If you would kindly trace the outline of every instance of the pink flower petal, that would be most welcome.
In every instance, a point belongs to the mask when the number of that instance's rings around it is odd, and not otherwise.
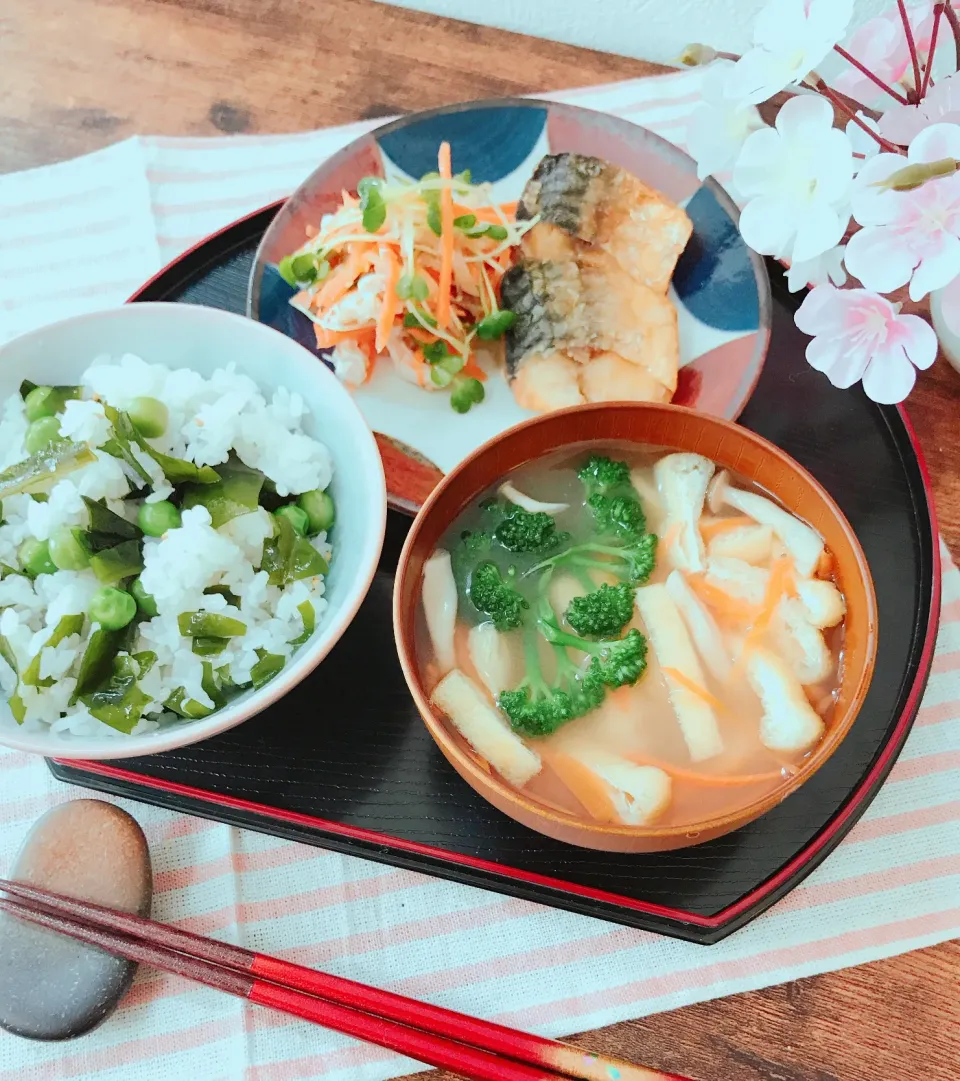
[[[909,293],[912,300],[917,301],[926,296],[928,292],[944,287],[960,273],[960,239],[947,233],[941,233],[938,238],[940,250],[924,256],[914,272],[910,285]]]
[[[948,328],[955,334],[960,336],[960,275],[951,282],[946,285],[940,295],[941,312]]]
[[[925,370],[932,366],[938,354],[938,340],[933,328],[921,317],[913,315],[899,315],[896,320],[897,332],[894,338],[905,351],[911,363],[920,369]]]
[[[916,371],[900,345],[880,351],[871,358],[862,377],[864,390],[871,399],[882,404],[895,404],[904,400],[913,388],[916,378]]]
[[[893,231],[882,227],[866,227],[853,235],[847,245],[845,264],[850,274],[858,279],[869,290],[886,293],[905,285],[910,280],[915,264],[915,258]]]

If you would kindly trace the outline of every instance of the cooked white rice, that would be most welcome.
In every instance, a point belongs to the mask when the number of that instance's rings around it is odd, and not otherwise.
[[[62,526],[88,527],[89,515],[81,496],[105,501],[110,510],[134,522],[141,500],[122,498],[143,483],[128,465],[100,448],[113,436],[101,401],[124,411],[135,397],[150,396],[166,404],[170,418],[164,435],[148,441],[157,451],[204,466],[225,463],[230,451],[271,480],[281,498],[329,486],[333,467],[328,449],[301,429],[308,412],[300,395],[280,387],[268,400],[254,381],[227,365],[208,379],[189,369],[172,370],[127,354],[119,359],[97,358],[82,376],[84,399],[67,402],[60,418],[60,434],[95,450],[95,461],[42,488],[45,503],[23,493],[4,498],[0,531],[0,562],[20,572],[18,552],[25,539],[47,540]],[[265,540],[273,535],[273,518],[263,507],[214,528],[204,505],[182,511],[181,525],[158,538],[144,537],[141,583],[157,604],[158,616],[140,621],[131,654],[151,650],[158,659],[138,683],[149,702],[133,732],[140,733],[185,720],[163,706],[178,691],[208,709],[216,705],[202,687],[203,658],[192,653],[191,639],[179,634],[178,615],[203,610],[241,619],[247,630],[211,661],[236,685],[248,684],[260,650],[289,659],[298,647],[290,644],[305,631],[300,606],[309,601],[318,626],[326,606],[322,574],[280,587],[268,584],[268,572],[259,569]],[[90,569],[29,576],[15,572],[0,581],[0,631],[21,672],[39,655],[40,678],[54,681],[49,687],[25,685],[0,656],[0,686],[7,697],[18,693],[23,702],[23,728],[47,728],[63,735],[124,735],[95,717],[82,703],[70,704],[83,651],[96,627],[87,614],[91,598],[103,584]],[[28,458],[23,441],[28,426],[21,396],[13,395],[4,403],[0,423],[0,470]],[[173,490],[154,459],[142,451],[135,455],[154,481],[147,503],[168,498]],[[85,615],[83,629],[56,646],[46,644],[63,615]],[[241,601],[239,610],[220,594],[203,592],[213,585],[225,585]],[[328,562],[332,553],[324,532],[310,540]]]

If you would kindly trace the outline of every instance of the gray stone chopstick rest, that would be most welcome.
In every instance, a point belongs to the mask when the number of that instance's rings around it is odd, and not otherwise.
[[[0,912],[0,1027],[12,1033],[37,1040],[64,1040],[87,1033],[112,1013],[131,981],[137,965],[48,930],[37,927]],[[100,800],[85,799],[68,802],[45,813],[30,830],[7,877],[77,898],[148,916],[152,897],[152,876],[148,845],[139,824],[123,810]]]

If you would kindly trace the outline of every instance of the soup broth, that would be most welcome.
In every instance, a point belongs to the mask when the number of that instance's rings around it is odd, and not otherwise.
[[[589,445],[529,463],[460,514],[425,567],[417,643],[418,662],[433,702],[474,759],[545,805],[572,815],[609,823],[682,827],[737,810],[785,784],[831,724],[842,664],[844,601],[831,576],[831,559],[818,535],[750,482],[697,455],[624,445]]]

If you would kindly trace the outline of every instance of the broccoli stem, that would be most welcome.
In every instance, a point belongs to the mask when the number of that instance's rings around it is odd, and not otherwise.
[[[554,646],[562,650],[567,647],[573,648],[591,655],[601,655],[612,644],[608,641],[593,642],[562,630],[557,626],[542,622],[540,622],[540,630],[544,637]]]
[[[585,566],[579,563],[575,563],[572,569],[574,576],[582,587],[589,593],[593,592],[596,588],[595,583],[588,572]]]

